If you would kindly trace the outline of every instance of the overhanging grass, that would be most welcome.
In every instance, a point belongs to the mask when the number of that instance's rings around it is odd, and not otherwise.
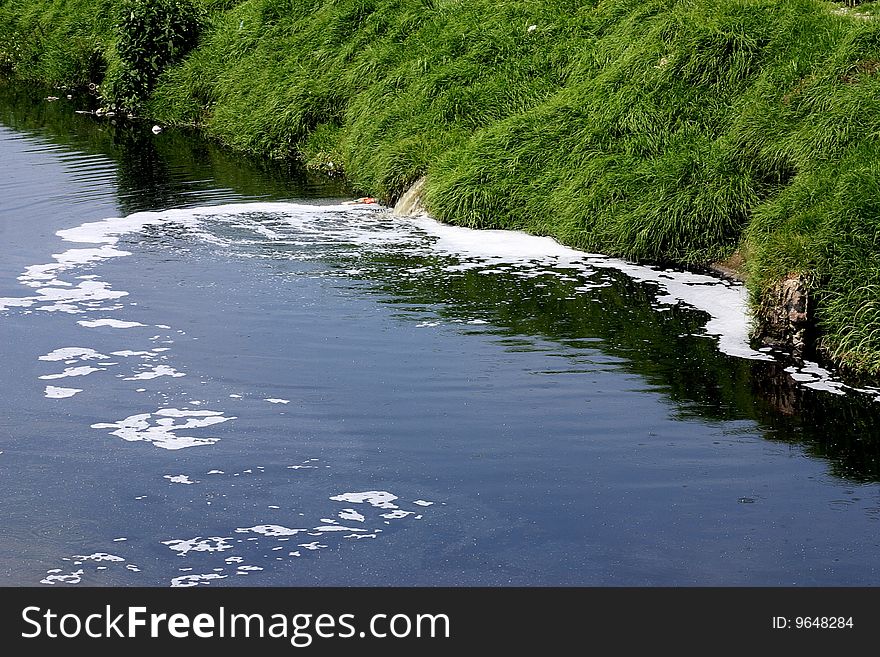
[[[152,117],[172,123],[195,125],[234,149],[276,157],[300,156],[317,168],[339,170],[364,191],[391,201],[418,177],[428,174],[427,204],[438,218],[468,226],[516,228],[553,236],[574,246],[642,260],[705,263],[742,251],[756,300],[774,282],[793,272],[804,274],[811,285],[823,346],[840,363],[858,372],[880,374],[880,223],[878,214],[880,102],[880,20],[873,20],[878,3],[862,3],[857,15],[838,12],[839,4],[814,0],[545,0],[505,2],[478,0],[204,0],[210,19],[199,46],[184,62],[166,71],[146,109]],[[114,31],[109,2],[0,0],[0,61],[19,74],[51,81],[82,82],[113,60]]]

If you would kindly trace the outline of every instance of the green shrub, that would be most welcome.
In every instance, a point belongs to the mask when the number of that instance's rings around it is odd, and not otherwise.
[[[116,45],[116,52],[119,58],[118,67],[111,81],[109,94],[121,107],[130,111],[137,109],[153,90],[160,75],[167,68],[183,59],[196,46],[202,21],[201,10],[189,0],[125,0],[121,9],[122,14],[118,26],[118,39]]]

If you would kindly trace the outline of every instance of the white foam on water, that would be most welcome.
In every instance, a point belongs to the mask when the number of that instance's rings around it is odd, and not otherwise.
[[[197,537],[190,539],[173,539],[161,542],[172,550],[183,556],[190,552],[221,552],[233,548],[233,545],[226,542],[233,539],[226,537],[210,537],[208,538]]]
[[[109,283],[94,281],[81,282],[78,286],[71,288],[65,288],[43,287],[38,290],[38,296],[28,298],[34,303],[47,303],[51,301],[50,305],[37,307],[37,310],[56,311],[74,314],[86,312],[87,308],[99,302],[115,300],[128,295],[125,291],[115,291],[109,288]]]
[[[35,302],[34,298],[26,297],[16,297],[12,298],[8,297],[0,297],[0,312],[4,311],[11,308],[19,307],[23,308],[33,306]]]
[[[66,347],[57,349],[49,353],[39,357],[39,360],[46,361],[67,361],[72,359],[79,360],[102,360],[109,357],[98,352],[93,349],[80,347]]]
[[[880,402],[880,388],[868,387],[863,388],[857,387],[852,387],[851,389],[861,393],[863,393],[873,397],[873,402]]]
[[[259,203],[145,213],[91,223],[58,233],[64,240],[95,244],[95,248],[78,248],[53,256],[55,262],[27,268],[20,282],[37,290],[32,296],[16,299],[0,299],[0,309],[44,304],[42,310],[85,313],[87,304],[104,304],[99,308],[88,308],[90,318],[110,313],[106,303],[127,295],[92,276],[74,285],[60,278],[69,269],[131,254],[116,248],[122,235],[142,231],[146,226],[173,223],[205,241],[228,246],[235,243],[201,230],[208,221],[242,226],[255,234],[281,243],[291,228],[303,235],[301,245],[315,252],[315,259],[325,256],[319,247],[324,243],[338,249],[340,243],[351,242],[351,257],[361,256],[360,247],[402,246],[411,252],[448,255],[463,261],[449,268],[454,271],[477,270],[489,274],[510,274],[531,277],[546,275],[572,279],[556,269],[569,269],[590,277],[604,269],[619,270],[634,279],[658,286],[657,305],[667,308],[682,303],[707,312],[710,318],[703,331],[717,337],[720,351],[745,358],[772,359],[770,355],[748,347],[748,319],[745,292],[742,286],[695,274],[663,271],[564,247],[551,239],[507,231],[477,231],[441,224],[425,217],[401,220],[375,210],[291,204]],[[166,450],[213,444],[219,439],[179,435],[190,429],[202,428],[231,420],[220,411],[200,411],[170,407],[133,415],[116,422],[91,425],[128,441],[144,441]],[[381,530],[346,527],[329,518],[310,530],[271,525],[236,528],[235,533],[250,533],[281,540],[301,532],[322,536],[330,544],[340,536],[350,539],[375,538]],[[353,505],[368,505],[384,512],[380,517],[392,521],[414,515],[395,504],[398,497],[386,491],[362,491],[336,494],[329,499]],[[221,552],[231,549],[230,538],[173,539],[162,543],[181,556],[191,552]],[[105,317],[77,322],[84,327],[132,328],[147,325]],[[159,366],[125,379],[134,380],[184,376],[172,367]],[[117,356],[151,358],[168,348],[164,347],[145,352],[128,349],[112,353]],[[348,507],[337,514],[342,521],[364,523],[367,517]],[[807,385],[829,385],[827,379],[808,371],[797,372]],[[187,575],[180,585],[194,586],[218,575]],[[186,475],[164,475],[173,483],[196,484]],[[67,354],[65,360],[90,360],[87,352]],[[329,546],[315,541],[299,546],[313,551]],[[265,398],[268,403],[288,404],[287,399]],[[435,503],[416,499],[414,506],[425,507]],[[440,323],[429,319],[418,326],[436,326]],[[306,462],[288,468],[316,468]],[[486,320],[472,319],[466,324],[486,324]],[[168,324],[153,324],[170,332]],[[310,257],[297,253],[296,258]]]
[[[141,212],[119,218],[110,218],[94,222],[89,222],[73,228],[60,230],[56,234],[66,241],[81,243],[103,244],[110,245],[116,244],[121,236],[126,234],[141,232],[146,226],[163,222],[158,215],[167,214],[175,214],[180,219],[184,218],[181,214],[172,212],[166,213]],[[190,214],[184,212],[184,216]]]
[[[344,509],[338,513],[338,517],[343,520],[350,521],[364,522],[365,516],[359,513],[353,509]]]
[[[313,551],[328,547],[328,545],[324,545],[317,541],[314,541],[310,543],[299,544],[298,547],[300,547]]]
[[[139,322],[131,321],[126,321],[109,318],[103,318],[96,320],[83,320],[76,322],[80,325],[91,328],[107,326],[108,327],[121,329],[125,328],[142,327],[146,325]]]
[[[48,585],[53,585],[57,583],[72,584],[79,584],[85,571],[81,569],[68,574],[48,574],[44,579],[40,580],[40,583]]]
[[[406,511],[398,509],[387,513],[381,514],[381,517],[388,519],[398,519],[406,517],[414,513],[410,511]]]
[[[278,524],[263,524],[234,528],[234,534],[254,534],[258,535],[233,541],[246,550],[249,544],[256,550],[265,550],[264,557],[269,559],[271,553],[280,552],[284,547],[281,542],[302,534],[317,538],[297,545],[305,551],[316,551],[338,546],[344,541],[357,540],[364,538],[377,539],[382,529],[351,526],[351,522],[364,523],[368,517],[353,508],[342,508],[335,517],[321,518],[321,524],[315,525],[312,529],[294,528]],[[378,510],[380,519],[386,524],[414,515],[414,511],[400,509],[394,502],[398,497],[389,491],[369,491],[344,493],[329,498],[336,501],[346,501],[355,504],[365,504]],[[178,540],[165,543],[182,554],[194,549],[211,550],[215,544],[199,545],[203,539],[198,537],[189,541]],[[226,565],[243,563],[246,557],[236,556],[223,558]],[[272,539],[276,544],[262,547],[261,537]],[[232,547],[233,539],[221,539],[225,548]],[[302,551],[288,551],[289,557],[302,557]],[[429,506],[436,503],[419,500],[423,503],[415,506]],[[308,459],[305,463],[313,462],[318,459]],[[264,466],[256,466],[260,471],[264,470]],[[345,524],[340,524],[340,520],[349,521]],[[300,512],[299,516],[306,515]]]
[[[234,531],[237,533],[255,533],[270,537],[285,536],[290,536],[309,531],[306,529],[294,529],[278,525],[266,524],[268,525],[257,525],[252,527],[238,528]]]
[[[113,423],[92,423],[91,428],[102,429],[114,429],[111,434],[130,442],[142,441],[151,443],[156,447],[172,450],[215,444],[220,439],[211,437],[202,438],[187,436],[179,436],[175,432],[196,428],[202,428],[229,421],[236,417],[224,417],[220,411],[201,411],[167,408],[151,413],[145,413],[133,415]],[[184,420],[175,424],[175,418]]]
[[[857,388],[853,388],[834,378],[831,372],[811,361],[804,361],[803,366],[792,366],[785,368],[793,380],[800,382],[806,387],[839,395],[845,395],[847,389],[852,390],[858,390]]]
[[[562,245],[550,237],[535,236],[516,231],[476,230],[442,223],[423,215],[405,219],[436,239],[432,250],[472,261],[461,264],[464,268],[488,265],[512,264],[530,268],[538,267],[550,272],[549,267],[564,267],[578,269],[586,273],[599,269],[613,269],[621,271],[637,281],[657,284],[663,292],[658,302],[674,304],[681,302],[708,313],[711,318],[705,328],[706,333],[718,337],[720,351],[730,355],[749,359],[772,360],[770,356],[753,349],[749,345],[750,316],[748,312],[747,292],[743,286],[696,273],[659,270],[596,254],[585,253]]]
[[[70,398],[83,390],[81,389],[67,388],[52,386],[46,386],[45,391],[45,397],[55,399]]]
[[[179,484],[185,484],[190,485],[198,483],[190,479],[188,475],[164,475],[163,477],[169,480],[169,482]]]
[[[181,418],[188,417],[200,417],[205,418],[223,416],[221,411],[183,409],[169,408],[158,409],[155,414],[160,416]],[[235,418],[226,418],[223,421],[227,420]]]
[[[404,218],[394,217],[380,207],[362,205],[320,206],[289,203],[249,203],[140,213],[85,224],[56,233],[66,241],[95,244],[53,255],[54,262],[28,267],[20,278],[22,283],[39,289],[39,297],[0,299],[0,308],[26,307],[38,301],[55,301],[48,309],[80,312],[75,305],[87,299],[102,300],[117,298],[126,293],[109,290],[106,283],[94,280],[96,275],[79,276],[87,286],[74,288],[58,276],[69,269],[131,254],[115,247],[122,235],[141,232],[150,225],[172,224],[207,242],[228,245],[232,243],[203,229],[209,221],[240,226],[281,244],[311,246],[348,243],[362,247],[396,245],[425,250],[424,235],[432,241],[427,252],[444,254],[465,260],[452,268],[458,271],[476,269],[490,273],[506,271],[531,277],[550,273],[561,278],[573,278],[552,270],[561,266],[589,274],[606,268],[621,271],[637,281],[651,283],[659,287],[658,310],[681,302],[709,314],[704,333],[717,338],[720,351],[741,358],[769,360],[773,357],[748,345],[750,316],[744,286],[701,274],[661,270],[565,247],[551,238],[530,235],[516,231],[476,230],[441,223],[425,215]],[[805,381],[813,387],[839,393],[842,388],[827,382]],[[288,239],[274,228],[291,227],[296,235]],[[608,281],[584,284],[585,289],[608,285]],[[471,320],[466,323],[479,324],[486,320]],[[434,322],[424,322],[420,326],[433,326]]]
[[[119,251],[111,247],[102,247],[95,249],[73,249],[53,256],[55,262],[27,267],[18,279],[23,285],[37,289],[37,296],[31,296],[0,299],[0,311],[14,307],[28,307],[38,303],[52,302],[45,306],[39,306],[39,310],[79,313],[85,310],[77,304],[90,304],[119,298],[127,295],[127,292],[117,292],[110,289],[108,283],[92,280],[97,277],[81,277],[84,281],[75,286],[57,277],[60,273],[69,269],[120,256],[129,255],[128,251]]]
[[[82,556],[84,555],[73,555],[72,558],[81,561],[95,561],[99,562],[103,561],[114,562],[124,562],[125,558],[110,554],[101,552],[97,552],[90,555]]]
[[[95,248],[88,248],[70,249],[62,253],[51,255],[56,262],[29,266],[17,280],[30,287],[39,288],[48,285],[57,284],[59,274],[73,268],[91,264],[113,258],[131,255],[129,251],[122,251],[108,245]],[[77,277],[88,283],[94,281],[98,276],[94,275]],[[63,237],[62,231],[55,234]]]
[[[386,491],[366,491],[357,493],[345,493],[330,497],[329,500],[360,504],[365,502],[377,508],[388,509],[398,509],[397,505],[392,503],[398,497]]]
[[[351,257],[361,256],[360,248],[392,246],[418,253],[445,254],[463,261],[450,267],[456,271],[507,272],[528,277],[548,274],[572,281],[574,277],[556,270],[565,267],[587,275],[603,270],[619,270],[637,281],[655,284],[660,291],[656,306],[659,311],[682,302],[710,315],[703,333],[717,338],[719,351],[742,358],[772,360],[771,354],[749,347],[749,317],[746,293],[743,285],[700,274],[662,270],[565,247],[551,238],[535,236],[516,231],[477,230],[441,223],[427,216],[398,217],[376,204],[313,205],[292,203],[257,202],[137,213],[83,224],[57,233],[65,241],[91,244],[53,255],[53,262],[28,267],[19,278],[22,283],[38,289],[38,297],[0,299],[0,309],[30,306],[37,302],[55,302],[43,309],[79,313],[85,300],[104,301],[126,295],[111,289],[95,275],[80,275],[81,283],[75,287],[60,277],[67,270],[131,254],[116,247],[123,235],[141,232],[148,226],[170,225],[206,242],[226,246],[261,242],[220,237],[210,231],[212,225],[224,224],[245,229],[281,245],[309,247],[296,255],[297,259],[322,258],[321,245],[352,245]],[[837,392],[855,389],[836,385],[833,378],[806,382],[811,387]],[[609,285],[607,281],[585,283],[584,288]],[[485,320],[471,320],[467,323],[480,324]],[[424,268],[411,268],[414,273]]]
[[[80,366],[78,367],[69,367],[64,369],[62,373],[47,375],[43,375],[37,378],[45,380],[50,380],[81,376],[85,376],[98,371],[106,371],[106,368],[86,366]]]
[[[186,376],[186,374],[178,371],[171,367],[166,365],[158,365],[150,369],[130,377],[126,377],[122,380],[130,381],[141,380],[149,380],[165,376],[176,378]]]
[[[226,578],[228,576],[215,573],[204,574],[185,575],[172,578],[170,585],[173,588],[194,587],[200,585],[208,585],[212,581]]]
[[[64,281],[54,280],[42,281],[37,277],[28,276],[27,272],[18,279],[25,285],[38,288],[36,296],[31,296],[11,298],[0,298],[0,311],[14,307],[29,307],[39,303],[49,303],[49,305],[37,307],[38,310],[63,312],[73,314],[85,312],[86,307],[127,296],[128,292],[111,290],[108,283],[97,281],[85,281],[75,286]]]
[[[324,525],[316,527],[311,531],[320,533],[331,532],[344,531],[357,532],[362,532],[366,530],[359,528],[355,528],[336,525]]]

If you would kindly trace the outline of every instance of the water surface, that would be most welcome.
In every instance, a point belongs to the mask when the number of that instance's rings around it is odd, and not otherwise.
[[[795,367],[744,343],[739,287],[692,273],[656,270],[563,249],[548,240],[443,227],[425,218],[398,218],[379,206],[345,204],[357,196],[338,182],[311,176],[290,165],[251,163],[183,133],[150,133],[150,125],[116,126],[74,112],[84,100],[45,101],[45,95],[2,83],[0,93],[0,327],[3,394],[0,398],[0,581],[9,586],[250,585],[875,585],[880,578],[876,562],[880,505],[877,389],[832,377],[812,363]]]

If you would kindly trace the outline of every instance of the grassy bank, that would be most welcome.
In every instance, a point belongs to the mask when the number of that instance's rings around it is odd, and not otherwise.
[[[644,0],[489,2],[480,0],[202,0],[202,27],[196,49],[165,68],[139,112],[169,123],[195,125],[233,149],[275,157],[302,157],[313,167],[343,173],[362,191],[393,201],[412,181],[427,173],[426,206],[437,218],[469,226],[513,228],[551,235],[575,247],[641,260],[701,264],[740,254],[757,304],[778,280],[797,273],[806,281],[822,351],[842,366],[861,373],[880,375],[880,13],[872,2],[842,12],[839,4],[814,0]],[[22,77],[69,84],[100,82],[109,103],[120,80],[119,3],[72,0],[0,0],[0,65]]]

